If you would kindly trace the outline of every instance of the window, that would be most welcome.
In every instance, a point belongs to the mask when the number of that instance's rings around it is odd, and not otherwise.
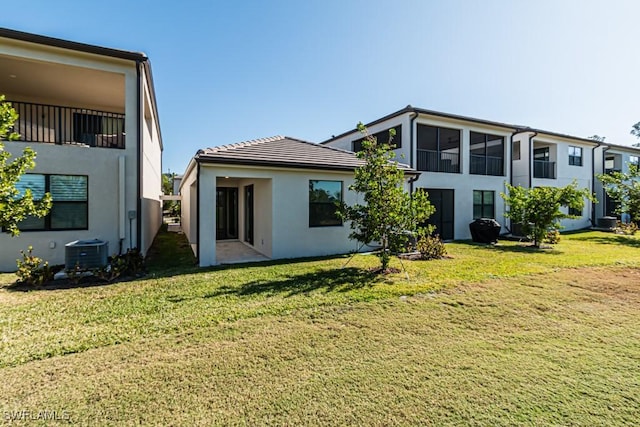
[[[494,195],[494,191],[473,190],[473,219],[484,218],[495,218]]]
[[[549,147],[543,147],[539,148],[534,148],[534,158],[533,163],[534,167],[533,176],[535,178],[540,178],[555,179],[555,162],[550,162],[550,151]]]
[[[629,163],[632,164],[636,165],[640,165],[639,158],[639,156],[637,156],[631,155],[629,158]]]
[[[47,191],[51,194],[53,203],[48,215],[42,218],[34,217],[29,217],[19,223],[18,227],[22,231],[67,230],[75,230],[88,229],[88,176],[60,175],[24,174],[16,186],[22,193],[27,189],[31,189],[34,199],[41,199]]]
[[[569,165],[580,166],[582,166],[582,149],[583,148],[579,147],[570,146],[569,149]]]
[[[443,128],[419,124],[417,130],[417,169],[421,171],[456,173],[460,173],[460,130],[455,129]]]
[[[581,217],[582,215],[582,211],[581,209],[571,208],[572,207],[568,208],[568,213],[569,215]]]
[[[336,226],[342,225],[342,220],[337,216],[338,205],[342,200],[342,181],[331,181],[309,180],[309,227]]]
[[[504,164],[504,137],[493,135],[475,132],[470,132],[470,174],[488,175],[497,176],[503,176]]]
[[[396,133],[391,142],[394,147],[392,148],[396,149],[401,148],[402,138],[402,127],[403,126],[399,125],[392,128],[387,129],[383,131],[370,135],[376,139],[376,141],[381,144],[389,144],[389,131],[394,128]],[[352,142],[352,151],[357,152],[362,151],[362,143],[366,138],[361,138]]]

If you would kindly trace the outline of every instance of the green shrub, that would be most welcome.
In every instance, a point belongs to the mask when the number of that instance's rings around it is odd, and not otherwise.
[[[628,223],[626,223],[619,221],[618,220],[615,230],[616,233],[627,235],[634,235],[638,230],[638,225],[634,222],[632,221]]]
[[[145,271],[144,257],[142,255],[139,250],[134,248],[129,250],[125,254],[112,257],[110,257],[108,265],[93,271],[95,276],[107,282],[111,282],[121,277],[136,277]]]
[[[40,287],[45,283],[53,279],[53,272],[48,263],[40,258],[34,255],[32,246],[29,246],[27,251],[20,251],[23,260],[17,259],[17,266],[18,268],[16,274],[19,277],[17,283],[34,287]]]
[[[418,240],[416,245],[417,249],[420,253],[421,259],[426,260],[443,258],[442,257],[447,254],[444,242],[442,240],[439,235],[422,235]]]
[[[557,244],[561,241],[561,236],[559,230],[555,229],[549,229],[547,232],[543,241],[546,243],[551,244]]]

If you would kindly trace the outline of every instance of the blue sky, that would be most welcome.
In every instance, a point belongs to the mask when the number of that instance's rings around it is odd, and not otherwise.
[[[146,52],[152,63],[164,143],[164,170],[182,173],[191,157],[201,148],[280,134],[317,142],[353,128],[358,121],[368,122],[409,105],[490,120],[514,123],[584,137],[599,133],[612,143],[630,144],[638,141],[629,134],[632,125],[639,121],[640,33],[640,2],[635,0],[435,1],[406,0],[192,1],[34,1],[3,2],[0,26],[102,46]]]

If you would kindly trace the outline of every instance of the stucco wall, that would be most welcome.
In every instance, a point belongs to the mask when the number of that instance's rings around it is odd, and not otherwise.
[[[358,196],[346,190],[353,181],[353,173],[306,170],[268,169],[263,168],[222,166],[202,164],[200,175],[200,266],[207,266],[216,264],[215,251],[215,188],[219,178],[228,177],[236,182],[239,188],[252,183],[255,185],[255,220],[254,245],[256,250],[274,259],[290,258],[344,253],[358,249],[358,244],[348,238],[351,229],[346,225],[327,227],[309,227],[309,180],[334,180],[343,182],[343,198],[347,203],[353,204]],[[187,215],[183,215],[183,221],[194,221]],[[184,183],[189,181],[190,175],[185,175]],[[243,216],[239,216],[239,225],[243,222]],[[195,225],[191,223],[187,228],[191,228]],[[183,182],[183,193],[186,186]],[[243,227],[240,231],[242,239]]]
[[[71,231],[24,232],[17,239],[0,234],[0,270],[14,270],[18,251],[33,245],[35,254],[47,260],[52,264],[64,263],[64,244],[77,239],[101,238],[109,242],[110,254],[116,254],[120,248],[124,251],[131,245],[147,249],[161,221],[161,211],[159,198],[161,185],[159,145],[146,149],[142,161],[146,175],[142,179],[142,211],[137,213],[138,148],[137,143],[138,125],[138,81],[135,62],[81,52],[17,41],[2,39],[2,54],[32,63],[34,68],[47,63],[61,64],[85,70],[88,74],[81,74],[93,78],[90,84],[100,84],[102,75],[118,76],[110,82],[118,81],[115,86],[101,87],[102,93],[119,93],[125,97],[116,107],[103,105],[100,99],[91,102],[76,103],[74,94],[56,87],[62,95],[60,99],[49,97],[36,97],[5,90],[13,99],[39,103],[125,112],[126,149],[114,149],[45,143],[28,143],[37,153],[36,167],[32,173],[88,175],[89,189],[89,230]],[[129,221],[129,211],[143,219],[142,242],[136,242],[136,220]],[[26,144],[21,142],[5,143],[7,151],[19,155]],[[72,87],[77,88],[87,83],[83,80]],[[157,124],[153,132],[158,133]]]
[[[539,135],[533,138],[534,147],[539,147],[550,146],[550,161],[556,162],[556,179],[532,178],[532,187],[547,186],[564,187],[576,181],[579,189],[585,188],[592,192],[593,177],[592,164],[592,145],[586,144],[576,140],[569,140],[551,136]],[[589,227],[591,226],[591,217],[592,203],[586,200],[581,219],[570,219],[562,220],[561,223],[565,231],[576,230]],[[582,147],[582,166],[569,165],[569,146]]]
[[[181,227],[190,244],[194,254],[197,254],[197,238],[196,234],[197,212],[197,168],[193,159],[189,165],[187,170],[181,182],[179,190],[181,197]]]
[[[614,146],[609,148],[605,151],[604,147],[598,147],[595,151],[595,175],[601,174],[605,172],[605,158],[608,156],[614,156],[614,163],[613,168],[621,170],[624,173],[628,173],[629,169],[630,156],[640,156],[640,149],[631,147],[626,148],[624,147]],[[596,196],[599,202],[596,206],[596,219],[605,215],[605,192],[601,181],[595,178],[595,190]]]
[[[120,210],[135,209],[135,190],[132,197],[125,197],[126,207],[119,206],[119,158],[127,154],[122,150],[48,144],[31,144],[37,152],[36,167],[31,173],[88,175],[88,230],[56,231],[26,231],[14,238],[6,234],[0,234],[0,271],[13,271],[16,267],[15,261],[19,254],[19,250],[24,250],[33,245],[34,254],[48,261],[52,265],[64,263],[65,250],[64,245],[69,242],[80,239],[92,239],[96,238],[108,241],[110,254],[118,254],[120,239],[120,232],[124,232],[123,250],[128,246],[130,234],[128,224],[121,231],[119,220]],[[24,143],[7,142],[4,147],[14,155],[21,153]],[[130,169],[135,169],[135,164],[125,157],[126,165],[130,165]],[[135,241],[135,222],[132,236]]]
[[[401,147],[395,150],[397,160],[402,163],[409,164],[410,160],[410,133],[409,124],[411,114],[407,113],[368,127],[367,129],[370,135],[378,133],[402,124]],[[354,131],[325,145],[337,148],[352,151],[353,147],[353,142],[362,138],[363,136],[360,132]],[[397,145],[398,140],[395,141]]]
[[[151,97],[145,74],[143,89],[143,116],[141,126],[143,130],[142,151],[142,199],[141,214],[143,219],[140,248],[144,255],[153,242],[154,238],[162,223],[162,205],[160,198],[162,191],[162,150],[158,124],[150,101]]]

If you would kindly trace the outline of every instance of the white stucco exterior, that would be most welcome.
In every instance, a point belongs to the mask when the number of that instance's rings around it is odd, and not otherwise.
[[[596,146],[595,142],[591,143],[580,139],[538,132],[526,131],[514,135],[514,144],[519,144],[519,158],[513,159],[513,185],[528,188],[547,186],[556,187],[564,187],[575,181],[580,189],[585,188],[593,192],[594,179],[593,164],[593,150]],[[581,219],[570,219],[562,220],[561,224],[566,231],[587,228],[593,225],[591,220],[593,204],[586,199]],[[548,150],[548,162],[536,170],[534,153],[536,149]],[[581,148],[582,158],[580,165],[570,164],[569,155],[570,147]]]
[[[367,128],[371,135],[399,125],[402,125],[402,143],[400,148],[395,151],[400,162],[406,163],[420,172],[420,177],[413,185],[414,189],[422,189],[454,190],[454,203],[453,218],[454,224],[453,239],[471,239],[469,225],[473,220],[473,190],[492,191],[494,195],[495,205],[495,219],[503,226],[503,232],[508,231],[504,227],[507,223],[504,217],[505,204],[499,193],[506,191],[505,183],[509,180],[510,164],[508,160],[510,155],[509,144],[512,129],[498,126],[494,126],[451,118],[425,114],[413,114],[409,112],[378,122]],[[432,172],[421,170],[418,163],[417,128],[420,124],[459,130],[461,135],[460,152],[460,173]],[[470,135],[471,131],[502,136],[504,140],[504,168],[502,176],[479,175],[470,175]],[[325,144],[334,147],[351,150],[353,141],[362,137],[358,132],[353,131]]]
[[[600,203],[596,204],[596,219],[608,215],[618,215],[614,212],[614,206],[609,206],[603,186],[597,176],[612,171],[619,171],[628,174],[630,162],[640,159],[640,148],[608,144],[606,143],[595,149],[595,157],[594,172],[596,177],[595,181],[595,194]]]
[[[88,228],[80,230],[25,231],[13,238],[5,233],[0,234],[0,271],[14,271],[20,251],[32,245],[34,254],[54,265],[64,263],[66,243],[80,239],[100,239],[108,241],[110,256],[134,246],[146,253],[161,223],[161,163],[162,145],[155,106],[146,69],[135,61],[54,46],[0,37],[0,60],[9,72],[16,70],[9,81],[0,78],[0,90],[10,101],[48,105],[55,114],[48,123],[46,131],[52,135],[50,142],[4,142],[5,150],[18,156],[27,145],[37,152],[36,167],[28,173],[52,175],[86,175],[88,182]],[[53,136],[62,132],[70,136],[73,128],[69,117],[64,122],[58,108],[69,107],[77,111],[88,109],[124,114],[124,148],[108,148],[63,142],[55,143]],[[138,117],[139,106],[144,113],[149,108],[148,127]],[[45,121],[44,112],[42,117],[23,117],[29,121]],[[138,197],[138,179],[140,179],[140,204]],[[138,231],[138,217],[142,227]],[[138,145],[139,130],[142,139]],[[144,98],[150,101],[143,105]]]
[[[319,256],[352,252],[359,249],[359,244],[348,237],[351,231],[349,225],[314,227],[309,226],[309,180],[342,181],[342,197],[348,205],[358,201],[358,195],[347,190],[353,182],[353,172],[325,170],[214,164],[201,163],[198,183],[198,166],[192,161],[185,174],[181,184],[183,229],[199,259],[199,266],[216,265],[216,189],[223,187],[236,187],[240,193],[238,211],[238,240],[271,259],[278,259]],[[254,244],[244,243],[245,223],[244,187],[254,185]],[[199,201],[192,200],[199,195]],[[195,230],[199,223],[199,233]]]

